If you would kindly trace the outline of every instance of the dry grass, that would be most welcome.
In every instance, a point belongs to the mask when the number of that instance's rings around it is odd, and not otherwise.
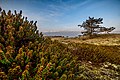
[[[52,37],[52,40],[59,40],[57,41],[61,42],[65,44],[68,44],[69,48],[73,49],[73,54],[77,54],[75,55],[79,56],[79,59],[82,60],[92,61],[96,63],[96,62],[98,63],[108,61],[108,62],[120,64],[119,62],[120,60],[120,34],[102,34],[100,35],[99,35],[95,37],[89,38],[88,36],[77,38],[55,38],[53,39]],[[72,45],[72,46],[69,45],[73,44]]]
[[[78,38],[61,38],[63,37],[52,38],[52,40],[57,40],[61,42],[67,43],[71,42],[78,43],[84,43],[98,45],[107,45],[111,46],[114,45],[112,46],[116,45],[120,45],[120,34],[101,34],[95,37],[90,39],[88,36],[86,36]]]

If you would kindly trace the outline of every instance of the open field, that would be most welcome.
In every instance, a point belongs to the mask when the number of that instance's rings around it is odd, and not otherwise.
[[[90,38],[87,37],[89,36],[82,36],[79,38],[66,38],[60,37],[56,37],[50,38],[53,40],[57,40],[63,43],[67,43],[66,44],[71,42],[78,43],[84,43],[98,45],[110,45],[108,46],[116,45],[120,45],[120,34],[102,34],[100,35],[99,35],[95,37],[90,39]]]
[[[91,61],[96,63],[96,62],[98,63],[107,61],[112,63],[116,63],[119,64],[120,56],[120,34],[101,34],[99,35],[90,37],[86,36],[82,36],[79,38],[70,38],[58,37],[54,37],[50,38],[54,41],[56,40],[60,42],[60,43],[67,44],[69,49],[73,50],[73,54],[77,55],[77,57],[78,55],[80,60],[84,60]]]

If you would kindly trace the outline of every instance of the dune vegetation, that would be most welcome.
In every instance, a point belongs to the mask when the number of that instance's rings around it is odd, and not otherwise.
[[[109,80],[113,79],[114,80],[119,80],[120,78],[120,46],[106,46],[90,44],[82,43],[77,43],[71,42],[67,44],[63,44],[63,43],[57,40],[52,40],[48,37],[44,37],[42,33],[37,30],[36,21],[28,21],[27,18],[22,16],[22,11],[13,13],[9,10],[6,14],[5,10],[0,9],[0,80]]]

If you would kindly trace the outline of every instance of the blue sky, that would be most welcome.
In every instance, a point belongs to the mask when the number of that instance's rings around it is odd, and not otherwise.
[[[13,13],[15,9],[16,10],[19,12],[21,9],[23,12],[23,16],[28,17],[28,20],[31,20],[38,21],[37,25],[39,30],[43,32],[59,31],[79,31],[84,29],[81,29],[76,25],[80,24],[87,19],[88,19],[89,16],[97,18],[101,17],[102,19],[103,17],[103,25],[107,27],[111,27],[112,26],[116,27],[115,31],[120,31],[120,0],[0,0],[0,7],[2,7],[2,9],[7,10],[5,11],[12,10]]]

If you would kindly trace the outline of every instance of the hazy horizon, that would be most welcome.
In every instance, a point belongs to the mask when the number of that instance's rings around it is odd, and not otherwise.
[[[16,9],[18,13],[21,9],[23,12],[23,16],[28,17],[28,20],[31,20],[39,22],[37,23],[38,29],[42,32],[51,32],[68,31],[80,31],[84,29],[78,27],[77,25],[80,24],[87,19],[88,19],[89,16],[97,18],[103,18],[103,26],[108,27],[112,27],[112,26],[116,28],[115,31],[120,31],[120,0],[0,0],[0,7],[5,10],[7,10],[5,11],[12,10],[13,14]]]

